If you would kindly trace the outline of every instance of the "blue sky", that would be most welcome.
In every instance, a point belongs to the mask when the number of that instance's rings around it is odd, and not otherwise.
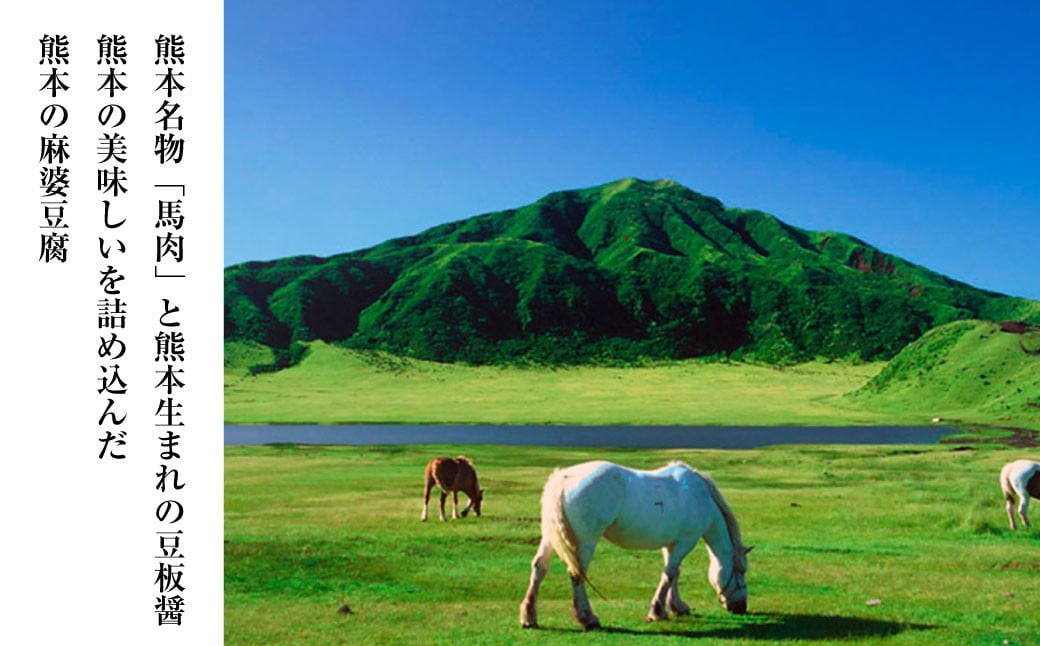
[[[452,220],[529,203],[554,190],[586,187],[625,177],[670,178],[732,206],[761,209],[801,228],[846,232],[906,259],[980,287],[1040,300],[1040,4],[1033,2],[705,2],[519,1],[225,1],[225,264],[303,254],[328,255],[362,248]]]

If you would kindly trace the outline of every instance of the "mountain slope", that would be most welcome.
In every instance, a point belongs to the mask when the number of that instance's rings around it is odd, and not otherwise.
[[[1000,324],[974,320],[953,322],[935,328],[897,354],[881,372],[848,398],[877,411],[916,410],[924,417],[937,417],[983,423],[1012,419],[1040,429],[1040,328],[1022,333],[1004,332]]]
[[[301,257],[231,266],[225,270],[225,337],[285,348],[294,340],[322,339],[442,361],[495,362],[525,360],[553,362],[596,358],[683,357],[728,353],[751,354],[765,361],[792,361],[815,357],[889,358],[934,325],[967,317],[1040,321],[1040,303],[976,289],[885,253],[844,234],[804,231],[760,211],[726,208],[719,202],[668,180],[650,182],[628,179],[591,188],[553,193],[530,205],[449,223],[368,249],[325,258]]]

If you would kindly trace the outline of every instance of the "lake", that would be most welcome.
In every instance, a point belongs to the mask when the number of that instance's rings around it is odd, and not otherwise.
[[[959,431],[943,426],[799,427],[643,426],[449,425],[391,425],[224,425],[225,445],[258,445],[276,443],[351,445],[396,444],[478,444],[576,447],[748,449],[773,445],[800,444],[930,444]]]

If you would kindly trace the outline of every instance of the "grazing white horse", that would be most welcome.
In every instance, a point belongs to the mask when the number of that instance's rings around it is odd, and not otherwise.
[[[554,551],[561,557],[571,578],[575,619],[588,631],[601,626],[590,606],[585,588],[589,566],[600,536],[626,549],[663,549],[664,571],[650,605],[647,621],[668,619],[666,607],[678,615],[689,614],[690,608],[679,596],[678,581],[680,563],[703,536],[707,545],[710,559],[708,578],[728,611],[742,615],[747,609],[746,573],[748,548],[744,547],[737,521],[713,481],[680,461],[654,471],[635,470],[608,462],[593,461],[554,471],[545,485],[541,503],[541,542],[533,560],[529,587],[520,608],[520,623],[525,628],[538,628],[536,607],[539,587],[547,572]]]
[[[1031,527],[1028,518],[1028,507],[1030,497],[1040,499],[1040,463],[1024,459],[1014,461],[1005,465],[1001,472],[1000,479],[1002,491],[1006,502],[1006,508],[1012,531],[1017,529],[1014,513],[1014,500],[1016,494],[1019,498],[1018,513],[1025,527]]]

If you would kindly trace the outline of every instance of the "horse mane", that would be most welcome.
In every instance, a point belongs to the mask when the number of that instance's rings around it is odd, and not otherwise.
[[[460,475],[468,469],[468,474],[471,476],[473,489],[476,491],[480,490],[477,473],[472,461],[467,456],[460,455],[455,458],[456,463],[460,466]]]
[[[725,521],[733,544],[734,562],[740,572],[746,572],[748,566],[745,546],[744,546],[738,521],[712,478],[706,474],[691,467],[681,460],[673,460],[664,468],[679,467],[686,468],[700,476],[707,486],[710,495],[722,514]]]
[[[703,478],[712,499],[716,504],[722,514],[727,526],[733,546],[733,555],[735,568],[740,572],[746,572],[748,567],[746,551],[742,538],[738,521],[715,483],[707,474],[694,470],[699,475]]]

